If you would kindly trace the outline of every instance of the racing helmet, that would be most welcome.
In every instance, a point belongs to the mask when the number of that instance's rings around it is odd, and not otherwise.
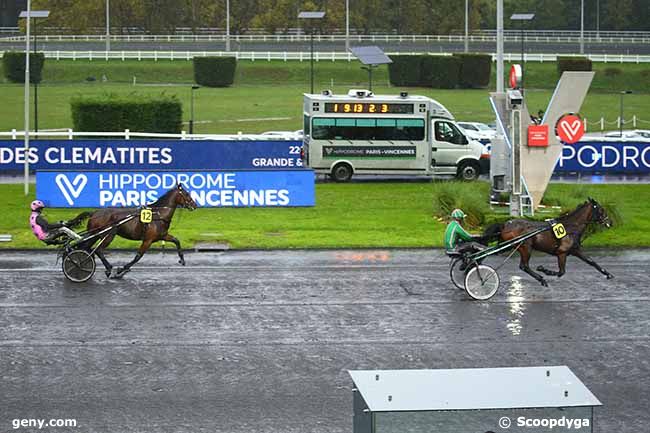
[[[32,200],[30,207],[32,211],[37,211],[35,210],[41,209],[45,207],[44,203],[40,200],[34,200],[33,202]]]
[[[454,209],[451,214],[451,218],[456,219],[462,219],[466,217],[466,214],[460,209]]]

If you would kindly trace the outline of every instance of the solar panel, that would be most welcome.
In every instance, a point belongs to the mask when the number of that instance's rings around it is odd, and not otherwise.
[[[363,64],[368,65],[376,65],[392,63],[392,61],[379,47],[375,46],[366,46],[364,47],[354,47],[350,48],[350,50],[354,56],[358,58]]]
[[[321,11],[316,11],[312,12],[307,11],[303,12],[300,12],[298,16],[299,19],[321,19],[325,16],[325,12]]]

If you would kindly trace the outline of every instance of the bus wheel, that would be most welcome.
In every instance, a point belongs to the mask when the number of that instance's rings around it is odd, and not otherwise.
[[[331,176],[332,179],[337,182],[346,182],[350,180],[352,176],[353,172],[352,168],[349,164],[345,163],[339,163],[332,169]]]
[[[468,181],[472,181],[478,179],[480,172],[480,168],[479,164],[473,161],[467,161],[461,163],[458,168],[457,177],[461,180]]]

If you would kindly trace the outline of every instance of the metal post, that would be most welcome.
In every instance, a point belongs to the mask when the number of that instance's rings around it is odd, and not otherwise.
[[[624,107],[623,102],[625,93],[627,92],[623,91],[620,96],[620,107],[619,128],[619,135],[622,139],[623,135],[623,125]]]
[[[504,30],[503,10],[503,0],[497,0],[497,57],[496,90],[499,94],[504,92]]]
[[[346,37],[345,46],[346,52],[348,52],[350,48],[350,42],[349,37],[350,39],[349,28],[349,0],[346,0],[346,6],[345,4],[346,10]]]
[[[193,129],[194,124],[194,94],[195,88],[196,87],[192,86],[191,91],[190,113],[189,130],[189,134],[193,134],[194,127]]]
[[[465,0],[465,37],[464,52],[467,53],[469,52],[469,4],[469,0]]]
[[[34,128],[35,132],[38,132],[38,82],[39,81],[35,80],[34,85]],[[34,50],[35,58],[36,60],[37,48],[37,21],[35,21],[34,26]]]
[[[580,41],[580,54],[584,54],[584,0],[581,0],[581,20]]]
[[[27,0],[26,46],[25,53],[25,58],[24,107],[24,147],[25,151],[24,170],[24,194],[29,195],[29,118],[30,116],[29,109],[30,69],[30,60],[29,56],[30,52],[30,39],[31,35],[30,31],[31,11],[31,0]]]
[[[524,59],[525,51],[525,44],[524,39],[525,35],[524,30],[524,23],[525,23],[522,19],[521,24],[521,60],[522,66],[521,64],[522,72],[521,83],[521,87],[522,95],[525,90],[525,57]]]
[[[310,72],[311,94],[314,94],[314,31],[313,26],[311,30],[310,45]]]
[[[599,40],[600,36],[600,0],[597,0],[597,4],[596,21],[596,36]]]
[[[226,0],[226,51],[230,51],[231,50],[230,37],[230,0]]]
[[[106,50],[107,52],[111,50],[110,37],[110,0],[106,0]]]

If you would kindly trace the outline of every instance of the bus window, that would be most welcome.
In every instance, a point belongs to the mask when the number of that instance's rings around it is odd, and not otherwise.
[[[456,126],[449,122],[441,121],[436,121],[435,134],[436,141],[447,142],[460,145],[467,144],[467,141],[464,135],[460,132]]]
[[[303,136],[309,136],[310,134],[310,118],[308,115],[304,115],[303,130]]]
[[[424,119],[397,119],[375,118],[314,118],[312,124],[312,139],[337,140],[386,141],[421,141],[425,139],[425,123]]]

